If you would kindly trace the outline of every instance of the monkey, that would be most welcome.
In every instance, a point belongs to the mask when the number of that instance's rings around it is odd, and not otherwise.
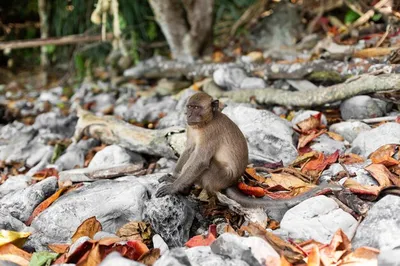
[[[171,194],[181,193],[188,194],[192,185],[197,184],[212,195],[220,191],[243,206],[249,208],[258,208],[292,207],[305,200],[327,189],[333,189],[337,187],[330,184],[316,187],[296,197],[289,199],[254,198],[244,195],[237,187],[240,177],[244,172],[248,164],[248,149],[247,142],[245,137],[237,125],[229,118],[219,110],[219,101],[214,99],[205,92],[198,92],[191,96],[187,102],[186,106],[187,140],[185,149],[179,158],[172,175],[168,175],[160,181],[166,181],[170,182],[160,187],[156,193],[156,197],[162,197]]]

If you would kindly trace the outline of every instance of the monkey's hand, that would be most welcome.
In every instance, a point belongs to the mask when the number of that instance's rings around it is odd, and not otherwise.
[[[157,197],[163,197],[167,195],[175,194],[177,191],[175,190],[175,186],[171,183],[169,184],[164,185],[158,189],[155,195]]]
[[[167,174],[158,179],[159,183],[166,182],[173,183],[171,182],[175,181],[176,178],[172,175],[171,174]]]

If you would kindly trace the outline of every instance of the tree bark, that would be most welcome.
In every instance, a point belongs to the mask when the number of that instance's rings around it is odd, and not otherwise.
[[[172,56],[176,60],[188,62],[193,62],[196,57],[200,56],[205,49],[210,46],[210,40],[212,40],[212,24],[214,0],[149,0],[157,21],[163,32],[171,50]]]

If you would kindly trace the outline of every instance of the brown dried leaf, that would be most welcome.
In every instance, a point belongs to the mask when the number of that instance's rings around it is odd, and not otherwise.
[[[344,141],[344,138],[340,135],[334,132],[329,131],[325,133],[331,138],[338,141]]]
[[[160,256],[160,249],[156,248],[150,250],[149,251],[141,256],[138,260],[138,262],[142,263],[148,266],[152,266],[158,259]]]
[[[307,161],[311,159],[316,158],[318,157],[319,153],[318,151],[311,151],[298,156],[292,163],[291,166],[295,166],[300,165]]]
[[[246,168],[246,171],[245,169],[246,174],[258,181],[262,183],[264,183],[265,182],[265,178],[257,174],[256,170],[253,168]]]
[[[377,249],[369,247],[360,247],[355,250],[351,253],[345,256],[342,260],[342,265],[350,266],[365,265],[378,265],[377,262],[377,256],[379,255],[380,251]]]
[[[362,157],[356,154],[350,153],[349,154],[341,155],[339,158],[339,162],[347,165],[359,163],[361,163],[365,161]]]
[[[381,188],[387,187],[391,185],[391,177],[392,175],[388,169],[382,164],[372,164],[364,168],[366,170],[377,180]]]
[[[398,145],[394,144],[387,144],[389,145],[384,145],[379,148],[370,155],[370,158],[374,164],[382,164],[386,166],[391,166],[399,164],[399,161],[398,161],[392,157],[398,150]]]
[[[54,244],[49,244],[48,247],[53,251],[56,253],[61,253],[59,254],[66,253],[68,250],[70,245],[68,244],[59,243],[61,244],[52,243]]]
[[[305,133],[307,133],[306,134],[312,130],[320,128],[321,124],[321,119],[314,116],[310,116],[310,117],[296,124],[296,125],[300,130],[300,132]]]
[[[320,264],[320,252],[318,246],[314,245],[313,246],[311,249],[311,250],[306,259],[307,261],[307,266],[319,266]]]
[[[42,180],[48,177],[55,176],[58,178],[58,171],[54,168],[46,168],[36,172],[33,176],[33,178],[36,180]]]
[[[140,241],[145,242],[145,240],[150,241],[152,233],[151,227],[150,225],[140,221],[133,221],[124,225],[119,229],[118,230],[116,234],[120,237],[125,239],[126,240],[136,240]]]
[[[280,238],[276,235],[268,231],[258,224],[250,222],[248,226],[242,226],[241,229],[247,231],[250,235],[259,237],[265,240],[280,254],[284,256],[289,262],[293,263],[298,262],[302,262],[304,257],[303,253],[300,249],[293,245]]]
[[[344,232],[340,229],[338,229],[332,239],[329,245],[321,248],[320,250],[320,254],[321,262],[325,265],[334,265],[338,263],[338,262],[342,257],[344,255],[350,252],[351,252],[351,243],[350,241]]]
[[[9,243],[2,246],[0,246],[0,260],[13,262],[14,263],[21,266],[28,266],[32,255],[10,243]]]
[[[95,216],[94,216],[87,219],[79,226],[77,230],[71,238],[73,242],[74,242],[78,239],[83,236],[87,236],[91,238],[98,232],[102,230],[102,228],[101,223],[97,220]]]
[[[346,188],[350,189],[350,191],[356,194],[369,195],[374,196],[374,197],[378,196],[381,189],[379,186],[374,186],[362,185],[353,179],[348,179],[344,182],[343,186]]]
[[[309,143],[319,136],[325,133],[326,133],[327,130],[325,129],[323,129],[317,132],[314,131],[307,135],[301,134],[303,135],[300,135],[297,148],[302,148],[306,146]]]

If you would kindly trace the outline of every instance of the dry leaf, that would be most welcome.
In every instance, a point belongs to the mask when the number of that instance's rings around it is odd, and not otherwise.
[[[58,253],[62,254],[67,252],[70,246],[71,245],[67,244],[60,243],[58,244],[48,244],[48,247],[53,251],[56,253]]]
[[[339,158],[339,162],[344,164],[349,165],[359,163],[361,163],[365,161],[362,157],[356,154],[350,153],[349,154],[341,155]]]
[[[250,222],[248,226],[242,226],[241,229],[247,231],[250,235],[259,237],[263,239],[269,243],[278,253],[284,256],[289,262],[293,263],[298,262],[302,262],[304,257],[305,257],[303,253],[300,249],[293,245],[287,242],[271,232],[268,231],[258,224]]]
[[[185,244],[185,246],[191,248],[191,247],[204,246],[208,246],[212,244],[216,239],[216,226],[214,225],[210,225],[209,228],[207,236],[205,237],[202,235],[198,235],[193,237],[188,241]]]
[[[251,177],[260,182],[263,183],[265,182],[265,178],[257,174],[255,169],[253,168],[246,168],[245,172]]]
[[[342,260],[342,265],[350,266],[367,265],[378,265],[377,258],[380,252],[379,250],[374,248],[368,247],[360,247],[351,253],[345,256]]]
[[[320,259],[320,254],[318,246],[314,245],[313,246],[311,250],[306,259],[307,263],[307,266],[319,266],[321,258]]]
[[[310,116],[310,117],[296,124],[296,125],[299,129],[301,133],[306,133],[306,134],[313,130],[320,128],[321,124],[321,120],[320,117]]]
[[[0,260],[9,261],[21,266],[28,266],[32,255],[10,243],[1,246],[0,249]]]
[[[344,255],[350,252],[351,250],[351,243],[350,241],[344,232],[340,229],[338,229],[334,235],[329,245],[325,246],[320,249],[320,257],[323,264],[324,265],[335,265],[342,257]]]
[[[229,233],[234,234],[239,236],[239,235],[233,228],[230,224],[227,224],[224,228],[224,232],[227,233]]]
[[[148,266],[152,266],[158,259],[160,256],[160,249],[156,248],[154,248],[149,251],[141,256],[137,261]]]
[[[16,246],[18,247],[22,247],[26,240],[31,234],[30,232],[21,232],[5,230],[0,230],[0,246],[2,246],[6,244],[11,243]]]
[[[39,204],[32,213],[28,220],[26,221],[26,225],[30,226],[32,222],[34,218],[35,218],[42,212],[46,209],[56,200],[66,191],[70,188],[67,186],[59,189],[52,195],[48,198]]]
[[[102,230],[102,228],[101,223],[97,220],[95,216],[94,216],[87,219],[79,226],[77,230],[71,238],[73,242],[74,242],[78,239],[83,236],[87,236],[91,238],[98,232]]]
[[[306,153],[305,153],[299,156],[293,161],[291,165],[294,166],[300,165],[309,160],[313,158],[317,158],[319,154],[319,152],[317,151],[311,151]]]
[[[48,177],[55,176],[58,178],[59,177],[58,172],[55,168],[46,168],[36,172],[33,176],[33,178],[36,180],[42,180]]]
[[[326,157],[325,157],[323,153],[319,154],[318,158],[311,160],[304,165],[302,171],[302,172],[315,177],[315,176],[319,176],[319,175],[327,166],[336,162],[339,157],[339,151],[337,150],[336,152]]]
[[[378,196],[381,189],[379,186],[376,186],[362,185],[353,179],[348,179],[344,182],[343,186],[346,188],[350,189],[350,191],[356,194],[367,195],[374,196],[372,197],[376,197]]]
[[[370,158],[374,164],[382,164],[386,166],[391,166],[399,164],[399,161],[398,161],[392,157],[398,150],[398,145],[394,144],[387,144],[389,145],[384,145],[379,148],[370,155]]]
[[[299,149],[305,147],[305,146],[316,138],[325,133],[326,133],[327,130],[325,129],[323,129],[317,132],[314,131],[307,135],[301,134],[303,135],[300,135],[297,148]]]
[[[382,164],[372,164],[364,168],[366,170],[377,180],[381,188],[387,187],[391,185],[391,179],[392,173]]]
[[[134,260],[137,261],[141,256],[149,251],[148,247],[142,242],[138,241],[129,241],[125,244],[129,247],[133,249],[129,257],[129,258]]]
[[[149,225],[144,222],[133,221],[124,225],[119,229],[118,230],[116,234],[125,240],[136,240],[144,242],[149,240],[150,242],[152,233],[150,225]]]
[[[239,182],[238,185],[239,190],[245,194],[248,195],[258,197],[262,197],[266,195],[266,193],[264,189],[260,187],[253,187],[246,184],[242,182]]]
[[[325,133],[331,138],[338,141],[344,141],[344,138],[340,135],[334,132],[329,131]]]

